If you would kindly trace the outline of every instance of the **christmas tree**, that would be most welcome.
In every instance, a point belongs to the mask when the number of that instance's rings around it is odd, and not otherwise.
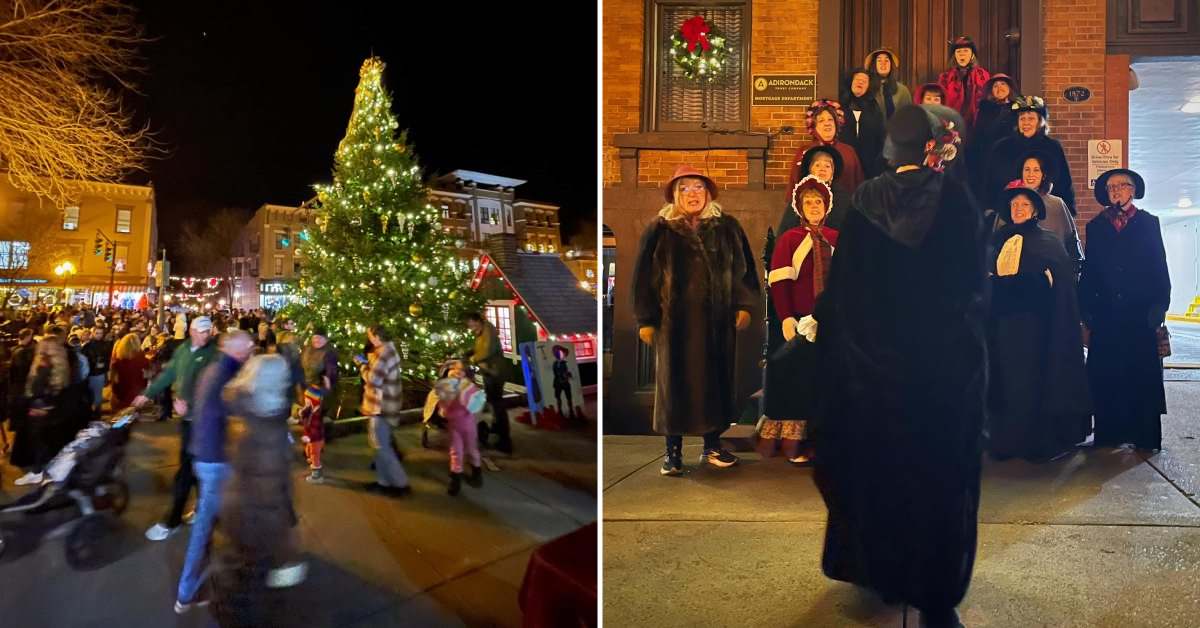
[[[324,325],[343,358],[350,358],[365,341],[365,331],[371,324],[381,324],[392,333],[406,382],[427,384],[435,378],[437,365],[448,356],[459,355],[471,339],[463,323],[464,314],[481,309],[483,298],[468,288],[470,264],[454,255],[454,247],[439,221],[439,213],[429,202],[418,163],[391,110],[391,99],[382,82],[384,63],[374,56],[364,61],[347,132],[336,152],[333,184],[317,186],[316,227],[301,232],[297,250],[303,260],[296,303],[284,313],[298,322],[301,331],[310,325]]]

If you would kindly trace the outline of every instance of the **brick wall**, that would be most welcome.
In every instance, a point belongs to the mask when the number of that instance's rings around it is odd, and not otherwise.
[[[620,167],[616,148],[612,145],[613,135],[621,133],[635,133],[640,131],[641,90],[643,77],[644,0],[605,0],[603,4],[602,43],[602,76],[603,114],[602,120],[603,180],[606,186],[620,181]]]
[[[620,170],[616,147],[612,146],[613,134],[640,132],[640,120],[644,27],[643,22],[644,0],[605,0],[603,20],[603,176],[605,186],[620,183]],[[751,73],[798,73],[817,74],[818,0],[755,0],[752,6]],[[748,168],[745,151],[714,150],[710,151],[642,151],[639,155],[639,186],[659,186],[680,163],[689,163],[704,170],[724,188],[745,186]],[[792,158],[800,146],[809,144],[803,125],[805,108],[801,107],[751,107],[750,132],[774,133],[784,126],[792,126],[796,133],[773,138],[766,163],[766,183],[768,187],[784,187],[788,180]]]
[[[1044,44],[1043,75],[1044,95],[1048,109],[1051,135],[1061,142],[1069,162],[1074,183],[1079,226],[1082,235],[1084,224],[1101,210],[1087,186],[1087,143],[1089,139],[1111,139],[1106,134],[1110,129],[1106,128],[1106,0],[1056,0],[1043,3],[1043,38]],[[1081,103],[1068,102],[1063,96],[1063,90],[1071,86],[1085,86],[1092,92],[1091,99]]]

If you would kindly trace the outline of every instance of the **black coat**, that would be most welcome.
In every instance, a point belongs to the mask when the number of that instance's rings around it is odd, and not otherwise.
[[[815,379],[817,360],[815,345],[798,335],[789,343],[783,336],[781,320],[775,310],[770,291],[766,290],[766,306],[765,361],[763,369],[763,395],[760,413],[770,419],[781,420],[809,419],[817,413]],[[777,238],[768,237],[764,250],[764,265],[769,268]],[[798,219],[789,207],[788,212],[795,218],[793,226],[798,226]]]
[[[1075,264],[1056,235],[1031,222],[1000,228],[991,241],[991,272],[996,273],[996,259],[1005,243],[1016,234],[1023,238],[1018,274],[991,277],[992,290],[989,323],[989,451],[998,459],[1018,457],[1036,461],[1048,459],[1084,440],[1091,428],[1091,413],[1075,285]]]
[[[900,174],[889,172],[861,186],[841,232],[826,287],[816,307],[822,409],[815,430],[815,480],[829,510],[822,567],[830,578],[856,583],[922,608],[954,607],[964,596],[973,568],[980,483],[981,431],[985,405],[986,351],[984,323],[985,249],[980,230],[981,215],[964,186],[956,178],[924,168]]]
[[[1139,209],[1120,233],[1116,231],[1104,211],[1086,225],[1086,256],[1078,290],[1081,316],[1092,332],[1087,363],[1095,408],[1095,441],[1097,445],[1117,445],[1130,442],[1143,449],[1161,449],[1161,414],[1166,412],[1162,362],[1158,355],[1156,330],[1163,323],[1170,300],[1171,287],[1159,219]]]
[[[634,311],[639,327],[655,327],[656,387],[653,430],[665,435],[700,434],[726,427],[736,415],[734,394],[735,324],[737,311],[755,312],[760,288],[755,262],[744,231],[732,216],[725,214],[700,221],[699,229],[692,231],[680,220],[656,219],[648,226],[641,241],[633,276]]]
[[[965,154],[966,162],[970,170],[971,188],[978,200],[987,199],[989,203],[993,195],[987,193],[989,179],[986,166],[990,151],[997,141],[1013,132],[1016,124],[1016,117],[1012,111],[1010,103],[998,103],[988,97],[980,102],[974,130],[968,139]]]
[[[882,173],[887,165],[881,154],[885,137],[885,121],[884,116],[872,94],[868,92],[863,98],[853,98],[844,95],[842,102],[846,103],[845,108],[846,124],[838,131],[838,139],[854,148],[861,162],[866,178],[873,178]],[[854,110],[860,110],[862,113],[856,124]]]
[[[1073,216],[1077,215],[1075,204],[1075,197],[1069,165],[1062,147],[1058,140],[1050,137],[1040,130],[1030,139],[1013,130],[993,146],[984,165],[986,181],[986,188],[978,196],[981,202],[987,203],[992,207],[996,207],[997,200],[1007,184],[1020,176],[1023,159],[1032,151],[1038,151],[1046,155],[1051,163],[1047,166],[1055,175],[1050,181],[1053,185],[1053,192],[1062,199]]]

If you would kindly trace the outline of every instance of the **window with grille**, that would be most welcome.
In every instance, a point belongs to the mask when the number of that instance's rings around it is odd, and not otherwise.
[[[748,1],[687,2],[680,3],[669,0],[648,0],[647,14],[656,18],[649,22],[648,49],[653,53],[647,55],[649,84],[645,92],[651,100],[643,110],[651,114],[646,127],[650,131],[675,131],[700,130],[703,123],[708,129],[743,130],[748,129],[748,52],[750,48],[750,10]],[[714,25],[726,39],[729,55],[715,82],[703,83],[688,79],[674,62],[671,53],[671,37],[685,21],[698,15]]]
[[[62,230],[78,230],[80,209],[78,206],[64,207]]]
[[[510,305],[487,305],[485,308],[485,317],[497,330],[500,341],[502,351],[506,353],[514,353],[512,318],[512,310]]]
[[[118,206],[117,209],[117,217],[115,229],[117,233],[131,233],[132,211],[132,207]]]
[[[114,257],[114,271],[120,273],[127,272],[129,253],[129,245],[125,244],[117,244],[115,248]]]
[[[10,270],[13,269],[23,269],[28,268],[29,258],[30,243],[26,241],[0,241],[0,269]]]

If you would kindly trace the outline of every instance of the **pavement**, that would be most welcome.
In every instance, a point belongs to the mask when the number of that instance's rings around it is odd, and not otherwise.
[[[1168,367],[1173,366],[1183,368],[1200,369],[1200,321],[1194,322],[1189,322],[1168,320],[1166,324],[1171,335],[1172,355],[1165,359],[1165,363]]]
[[[516,456],[509,458],[483,451],[499,470],[486,470],[482,489],[464,486],[458,498],[445,495],[448,472],[445,433],[434,433],[429,450],[420,448],[420,426],[406,426],[396,431],[414,491],[410,497],[395,499],[365,493],[358,484],[374,479],[368,465],[372,455],[363,434],[351,435],[328,444],[323,457],[328,482],[314,486],[300,479],[306,473],[297,455],[294,486],[301,542],[310,566],[309,578],[288,599],[295,627],[380,628],[387,626],[520,626],[518,594],[531,553],[541,545],[597,519],[596,423],[578,430],[551,432],[512,422]],[[75,571],[65,563],[63,537],[69,527],[50,517],[38,528],[21,521],[1,524],[10,544],[0,559],[0,625],[6,628],[209,627],[210,615],[200,608],[178,617],[172,609],[188,536],[185,532],[158,543],[146,541],[142,532],[165,514],[178,453],[177,425],[173,423],[139,423],[127,454],[132,500],[107,543],[105,565],[92,571]],[[11,483],[20,473],[1,464],[0,503],[6,503],[25,490]],[[588,414],[595,415],[595,400],[589,400]]]
[[[966,627],[1194,627],[1200,625],[1200,418],[1200,383],[1167,381],[1168,413],[1163,420],[1163,452],[1147,457],[1125,450],[1083,448],[1069,456],[1040,466],[1019,461],[985,463],[980,513],[978,554],[970,590],[959,609]],[[819,565],[826,512],[808,468],[791,467],[783,458],[761,459],[753,453],[740,454],[743,462],[732,469],[698,468],[701,439],[685,439],[685,475],[679,479],[659,476],[663,443],[658,436],[605,436],[603,474],[604,619],[610,626],[802,626],[807,627],[902,626],[904,612],[851,585],[824,578]],[[917,626],[918,612],[909,611],[908,625]]]

